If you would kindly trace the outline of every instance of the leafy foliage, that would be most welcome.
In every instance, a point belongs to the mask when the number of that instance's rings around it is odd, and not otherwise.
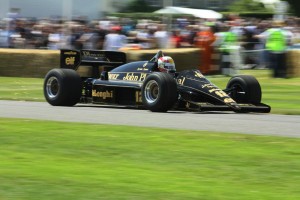
[[[143,0],[132,0],[132,1],[128,3],[129,4],[120,11],[123,12],[129,13],[134,12],[152,12],[158,9],[156,7],[152,7],[148,5],[147,1]]]
[[[289,3],[291,12],[295,15],[299,17],[300,15],[300,1],[298,0],[284,0],[287,1]]]
[[[266,12],[270,12],[270,10],[265,7],[263,3],[252,0],[238,0],[240,1],[236,1],[231,5],[229,7],[229,11],[239,13],[256,12],[261,13]]]

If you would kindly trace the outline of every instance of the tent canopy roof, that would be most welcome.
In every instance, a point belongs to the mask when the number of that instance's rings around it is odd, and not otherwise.
[[[217,12],[212,10],[201,9],[197,9],[178,7],[167,7],[154,11],[154,13],[163,14],[189,14],[194,16],[195,17],[211,19],[217,19],[222,18],[222,14],[221,14]]]

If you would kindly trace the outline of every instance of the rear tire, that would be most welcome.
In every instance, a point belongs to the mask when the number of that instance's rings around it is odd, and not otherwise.
[[[262,94],[261,89],[261,87],[259,83],[255,77],[248,75],[240,75],[231,78],[228,83],[226,89],[230,91],[228,94],[232,98],[238,103],[248,103],[259,104],[261,101]]]
[[[80,77],[77,73],[77,72],[71,69],[53,69],[49,71],[45,77],[43,89],[45,98],[49,104],[53,105],[54,106],[72,106],[79,102],[80,98],[82,94],[82,81]]]
[[[178,99],[177,86],[177,84],[174,78],[169,74],[160,72],[156,72],[149,75],[144,82],[142,88],[142,101],[146,108],[154,112],[165,112],[172,108],[175,103]]]

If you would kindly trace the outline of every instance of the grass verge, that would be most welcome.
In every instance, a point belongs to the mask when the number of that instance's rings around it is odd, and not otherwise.
[[[189,131],[141,128],[135,127],[37,121],[32,120],[0,119],[0,199],[12,200],[35,199],[62,199],[170,199],[241,200],[265,199],[276,200],[295,200],[300,198],[300,158],[300,140],[293,138],[214,133],[201,131]]]
[[[0,77],[0,100],[14,100],[35,101],[45,101],[45,99],[43,95],[43,79],[39,78],[30,78],[10,77]]]

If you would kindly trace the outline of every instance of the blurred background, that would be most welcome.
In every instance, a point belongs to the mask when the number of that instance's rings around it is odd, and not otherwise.
[[[298,48],[300,37],[298,11],[299,3],[295,1],[263,0],[129,0],[46,0],[42,1],[36,0],[2,0],[0,10],[0,48],[29,49],[49,49],[53,50],[66,49],[132,50],[151,49],[198,48],[202,50],[200,57],[201,63],[201,72],[206,73],[213,71],[221,65],[224,51],[224,32],[231,32],[235,34],[236,41],[226,47],[231,49],[230,59],[231,63],[231,71],[226,70],[222,73],[234,74],[236,69],[253,68],[268,68],[269,62],[266,47],[266,41],[264,37],[256,37],[273,26],[274,21],[281,23],[282,28],[289,32],[287,38],[288,48],[294,49]]]
[[[281,1],[277,0],[1,0],[0,10],[0,102],[3,107],[11,108],[12,112],[1,109],[0,114],[11,116],[22,117],[25,111],[32,114],[29,101],[45,102],[42,88],[45,75],[49,70],[59,66],[60,58],[59,49],[69,48],[75,49],[118,50],[126,52],[127,60],[151,57],[160,49],[175,60],[177,71],[183,65],[190,68],[196,66],[215,84],[221,88],[225,88],[229,79],[228,75],[242,74],[253,75],[258,79],[263,91],[262,102],[271,106],[273,115],[214,113],[193,114],[200,127],[205,123],[201,118],[211,118],[216,123],[206,123],[213,128],[226,126],[252,132],[252,128],[263,127],[257,134],[267,132],[271,135],[256,136],[204,131],[202,132],[103,125],[79,123],[68,123],[15,119],[0,117],[0,199],[171,199],[246,199],[300,199],[300,179],[299,172],[300,160],[299,139],[287,137],[289,132],[294,132],[295,137],[300,137],[296,127],[300,121],[300,63],[299,56],[300,32],[299,28],[300,0]],[[266,46],[265,32],[275,26],[285,32],[286,44],[280,54],[286,55],[287,67],[279,75],[270,64],[272,59]],[[79,106],[75,109],[78,115],[82,112],[88,121],[91,116],[87,115],[86,109],[93,109],[99,120],[110,117],[101,111],[102,108],[86,108]],[[161,124],[167,120],[175,123],[172,118],[182,114],[176,112],[158,117]],[[116,108],[113,112],[127,116],[129,121],[134,111]],[[57,119],[74,119],[73,114],[62,118],[61,113],[73,108],[63,107]],[[48,106],[38,111],[37,116],[48,116]],[[8,103],[2,100],[27,101],[20,104]],[[283,124],[290,127],[285,130],[276,128]],[[31,104],[36,109],[44,104]],[[226,41],[224,36],[230,34],[230,40]],[[281,131],[280,137],[271,137]],[[270,126],[271,122],[274,124],[278,122],[278,126]],[[286,72],[291,77],[286,79]],[[243,121],[244,126],[238,123]]]

